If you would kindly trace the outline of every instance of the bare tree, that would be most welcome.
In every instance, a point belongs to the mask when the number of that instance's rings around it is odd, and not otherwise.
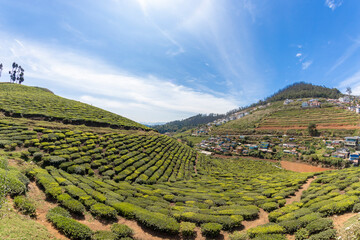
[[[3,65],[4,64],[0,63],[0,76],[1,78],[1,74],[3,69]]]

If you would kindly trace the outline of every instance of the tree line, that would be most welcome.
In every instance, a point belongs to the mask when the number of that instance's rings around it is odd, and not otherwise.
[[[25,80],[24,78],[24,74],[25,70],[18,64],[14,62],[13,61],[12,68],[9,72],[10,78],[10,82],[15,83],[21,84]],[[0,78],[3,70],[3,65],[4,64],[0,63]]]

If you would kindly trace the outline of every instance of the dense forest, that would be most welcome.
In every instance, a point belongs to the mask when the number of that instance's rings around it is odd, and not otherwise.
[[[310,98],[338,98],[342,95],[340,91],[338,89],[334,88],[331,89],[324,86],[319,86],[303,82],[298,82],[300,83],[295,83],[284,88],[280,90],[274,94],[265,99],[265,102],[270,102],[281,101],[287,99]]]
[[[179,130],[185,131],[192,128],[199,126],[197,125],[206,124],[212,122],[225,116],[224,114],[216,114],[210,113],[212,114],[200,114],[190,117],[186,119],[169,122],[163,125],[157,125],[151,127],[161,133],[170,132],[180,131]]]

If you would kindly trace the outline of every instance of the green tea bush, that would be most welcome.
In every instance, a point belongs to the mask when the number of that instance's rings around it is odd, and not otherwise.
[[[201,225],[201,231],[204,236],[212,238],[218,237],[220,234],[221,229],[222,231],[222,225],[217,223],[205,223]]]
[[[258,235],[254,238],[252,239],[255,240],[286,240],[286,237],[284,235],[278,234],[261,234],[259,235]]]
[[[61,205],[70,211],[76,214],[80,214],[81,215],[85,212],[85,208],[83,204],[77,200],[70,198],[72,199],[68,199],[61,201]]]
[[[118,238],[118,236],[114,233],[110,231],[98,230],[100,231],[96,231],[92,236],[91,240],[117,240]]]
[[[353,210],[351,211],[356,212],[360,212],[360,203],[357,203],[353,206]]]
[[[267,202],[269,203],[265,203],[260,207],[263,208],[265,211],[270,212],[274,210],[278,209],[279,206],[278,203],[274,202]]]
[[[281,234],[286,232],[286,230],[281,226],[277,224],[271,223],[267,223],[269,224],[261,225],[250,229],[246,232],[249,234],[250,238],[253,238],[257,236],[257,235],[268,234]]]
[[[27,191],[27,185],[29,182],[25,175],[24,175],[20,172],[16,170],[7,170],[0,168],[0,179],[6,179],[6,183],[7,189],[6,187],[6,192],[12,196],[23,194]]]
[[[46,216],[48,221],[49,221],[66,236],[70,238],[71,239],[91,239],[91,237],[93,233],[90,228],[85,225],[80,223],[73,219],[67,216],[71,215],[63,209],[61,211],[61,208],[57,207],[58,208],[51,209]]]
[[[293,233],[298,230],[301,226],[301,221],[297,220],[286,220],[288,221],[283,221],[279,223],[279,225],[285,228],[287,234],[288,233]]]
[[[343,213],[351,211],[355,203],[359,202],[359,198],[356,196],[351,196],[337,202],[333,202],[326,205],[325,205],[318,210],[320,213],[324,213],[326,216],[330,216],[336,214],[343,214]]]
[[[195,227],[197,226],[193,223],[189,222],[181,222],[180,225],[180,232],[184,239],[185,238],[191,238],[196,236]]]
[[[111,230],[114,234],[115,233],[118,238],[127,237],[132,237],[133,233],[134,233],[132,229],[126,225],[122,224],[114,223],[113,225],[112,223]]]
[[[26,215],[30,215],[32,217],[36,217],[36,208],[32,201],[31,201],[27,198],[24,196],[16,196],[14,199],[14,203],[16,208],[20,210],[19,211]]]
[[[248,234],[245,232],[235,232],[229,235],[229,240],[248,240],[249,238]]]
[[[309,232],[311,234],[317,233],[324,230],[331,228],[333,225],[333,221],[330,219],[322,218],[309,223],[306,227],[306,228]]]
[[[298,230],[295,234],[295,239],[298,240],[306,240],[308,239],[310,234],[308,230],[306,228],[302,228]]]
[[[102,203],[96,203],[90,207],[90,211],[93,215],[97,217],[111,219],[115,219],[117,215],[117,214],[116,210],[112,207],[106,205]]]
[[[316,234],[310,236],[309,240],[331,240],[336,238],[336,230],[334,229],[329,229],[327,230],[326,230]]]

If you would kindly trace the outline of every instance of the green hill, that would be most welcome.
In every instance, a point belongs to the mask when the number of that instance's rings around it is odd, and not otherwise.
[[[328,103],[323,98],[321,108],[301,108],[302,101],[296,101],[285,106],[282,102],[272,102],[270,105],[263,108],[259,108],[251,113],[251,114],[237,120],[231,121],[213,129],[212,133],[217,134],[282,134],[286,133],[293,134],[302,134],[307,128],[310,123],[315,123],[318,129],[325,133],[332,133],[336,132],[340,134],[353,134],[360,129],[360,115],[339,107],[334,104]]]
[[[298,82],[300,83],[295,83],[286,87],[282,89],[265,99],[265,102],[270,102],[281,101],[287,99],[311,98],[328,98],[333,99],[338,98],[342,95],[340,91],[339,90],[335,88],[331,89],[324,86],[319,86],[303,82]]]
[[[109,127],[113,128],[132,129],[150,130],[150,128],[118,115],[93,106],[76,101],[67,99],[57,96],[47,89],[35,87],[31,87],[17,84],[5,83],[0,83],[0,109],[6,116],[30,118],[39,120],[56,121],[73,124],[80,125]]]

